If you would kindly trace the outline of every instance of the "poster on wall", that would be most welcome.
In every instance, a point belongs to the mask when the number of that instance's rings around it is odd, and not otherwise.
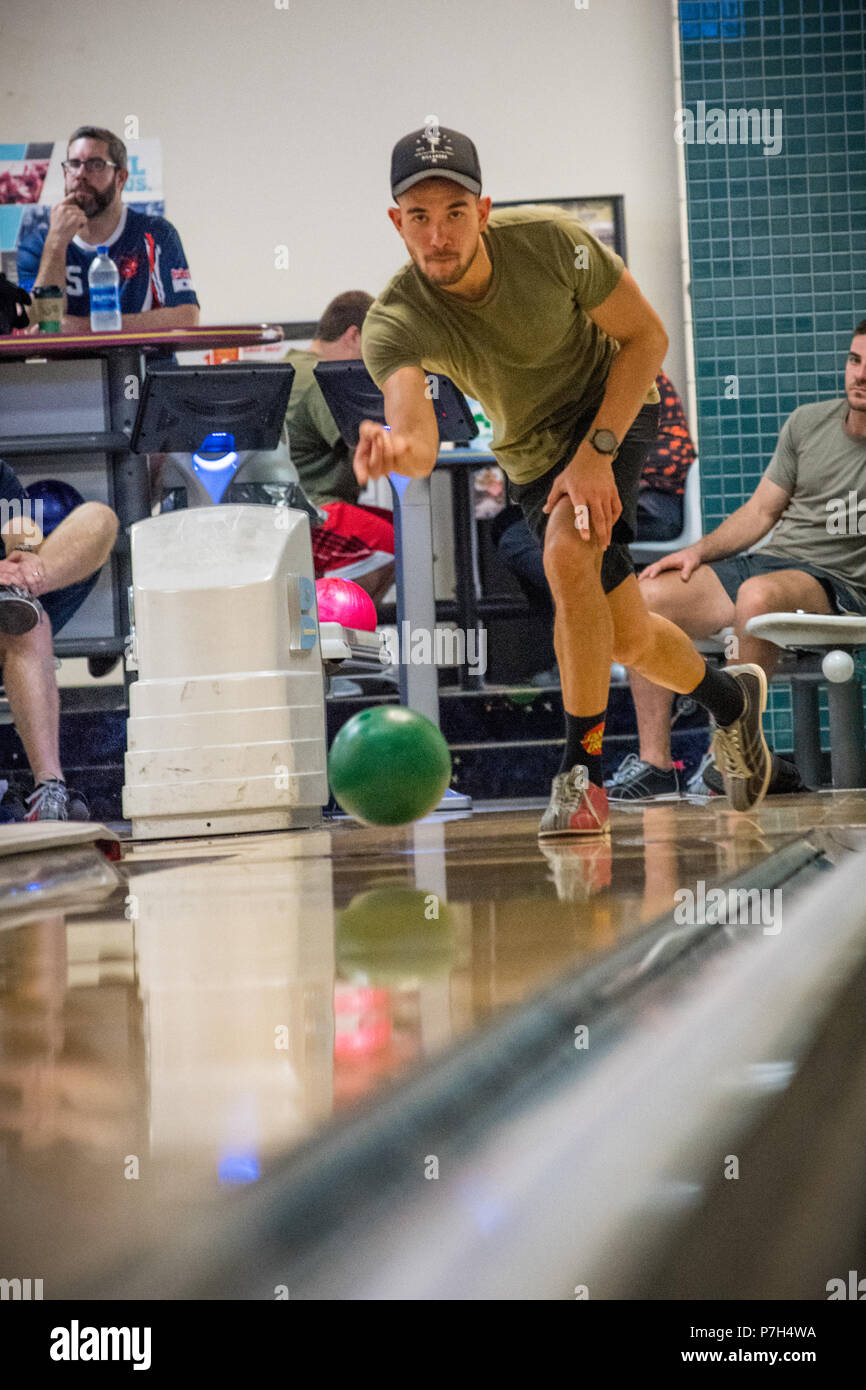
[[[0,269],[8,279],[17,283],[16,251],[20,241],[36,228],[48,225],[51,208],[66,196],[62,163],[66,156],[66,141],[0,144]],[[162,216],[165,210],[163,186],[161,143],[158,139],[127,140],[129,176],[123,192],[123,202],[139,211]]]
[[[518,207],[552,206],[581,223],[604,245],[626,259],[625,248],[624,199],[622,195],[600,195],[588,197],[553,198],[540,198],[507,202],[493,202],[493,210]]]

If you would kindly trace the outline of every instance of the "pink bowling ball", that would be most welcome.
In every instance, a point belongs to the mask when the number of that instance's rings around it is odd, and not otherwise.
[[[375,631],[377,624],[377,615],[373,600],[360,586],[351,581],[334,578],[323,578],[316,581],[318,616],[320,622],[337,622],[347,628],[364,631]]]

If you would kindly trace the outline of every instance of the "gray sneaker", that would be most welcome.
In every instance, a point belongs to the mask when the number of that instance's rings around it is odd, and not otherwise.
[[[50,779],[37,784],[27,801],[28,811],[25,817],[25,822],[48,821],[68,821],[69,799],[65,782],[57,779]]]
[[[691,775],[686,784],[686,790],[689,795],[724,795],[725,790],[722,779],[715,766],[712,745],[704,754],[699,765]]]
[[[669,800],[678,799],[680,795],[679,777],[674,767],[665,772],[631,752],[623,760],[610,778],[605,783],[610,802]]]
[[[730,805],[736,811],[745,812],[758,806],[765,796],[772,774],[772,758],[763,734],[762,716],[767,704],[767,679],[762,668],[754,664],[745,664],[726,668],[743,690],[745,701],[744,711],[732,725],[716,728],[712,745],[714,762],[722,777]]]
[[[9,635],[21,635],[31,630],[38,624],[42,611],[42,605],[24,588],[13,585],[0,585],[0,632]]]

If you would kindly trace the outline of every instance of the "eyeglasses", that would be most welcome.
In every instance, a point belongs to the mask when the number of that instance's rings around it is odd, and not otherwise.
[[[62,167],[67,174],[79,174],[83,168],[89,174],[100,174],[108,167],[121,167],[115,162],[97,157],[93,157],[83,161],[76,159],[62,162]]]

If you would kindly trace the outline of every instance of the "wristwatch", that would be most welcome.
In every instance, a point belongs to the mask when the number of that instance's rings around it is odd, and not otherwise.
[[[617,437],[610,429],[596,429],[589,438],[588,442],[598,453],[615,458],[620,446]]]

